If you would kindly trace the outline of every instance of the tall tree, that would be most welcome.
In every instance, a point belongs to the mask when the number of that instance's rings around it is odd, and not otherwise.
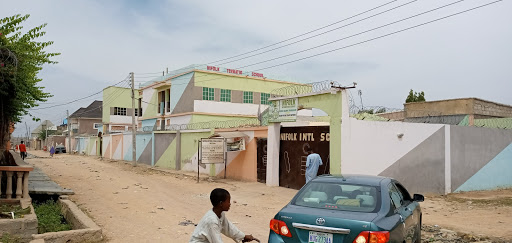
[[[406,103],[417,102],[421,102],[426,101],[425,99],[425,95],[423,91],[419,92],[415,92],[411,89],[406,99]]]
[[[29,109],[33,107],[37,106],[37,102],[45,102],[51,95],[43,91],[43,87],[38,86],[38,83],[42,81],[38,76],[44,64],[54,64],[57,63],[50,58],[61,54],[46,52],[45,49],[53,43],[52,41],[40,42],[35,40],[47,34],[42,30],[46,25],[46,23],[31,29],[25,33],[21,32],[23,28],[22,23],[28,19],[30,15],[21,16],[20,14],[0,19],[0,150],[6,149],[7,142],[10,138],[9,128],[9,124],[20,122],[23,116],[29,114]]]

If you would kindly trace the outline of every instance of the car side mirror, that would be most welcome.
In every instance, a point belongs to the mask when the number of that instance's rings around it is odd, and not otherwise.
[[[414,194],[413,197],[413,201],[422,202],[424,201],[424,196],[420,194]]]

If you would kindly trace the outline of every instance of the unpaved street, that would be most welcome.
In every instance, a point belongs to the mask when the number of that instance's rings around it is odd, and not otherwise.
[[[70,197],[82,210],[86,211],[102,229],[108,242],[187,242],[195,226],[185,225],[188,220],[196,224],[206,211],[210,209],[209,193],[213,188],[222,187],[231,192],[232,200],[231,210],[227,214],[228,218],[246,233],[250,233],[266,242],[269,229],[268,225],[269,221],[279,209],[289,202],[296,190],[277,187],[268,187],[261,183],[253,183],[218,179],[212,180],[203,175],[200,183],[196,183],[196,179],[193,173],[154,170],[143,165],[135,167],[123,162],[103,160],[97,158],[73,155],[58,154],[53,158],[47,158],[49,154],[41,151],[32,151],[31,153],[44,158],[34,158],[26,161],[39,167],[63,187],[73,189],[76,194]],[[468,194],[444,197],[428,197],[422,205],[424,216],[424,224],[437,225],[460,232],[470,233],[476,235],[481,234],[497,237],[507,237],[512,240],[512,205],[507,204],[507,200],[512,199],[512,190],[503,190],[498,193]],[[486,203],[495,201],[497,196],[506,201],[496,203]],[[474,197],[491,201],[474,201]],[[224,242],[232,242],[227,238]]]

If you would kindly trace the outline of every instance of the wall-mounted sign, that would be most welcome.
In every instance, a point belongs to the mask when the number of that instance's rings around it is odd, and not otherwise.
[[[201,139],[200,155],[201,163],[203,164],[224,163],[225,161],[225,140],[222,138],[218,139],[214,138],[210,139]]]
[[[280,100],[272,102],[269,108],[269,121],[272,122],[295,122],[296,120],[298,108],[298,98],[292,98],[294,99],[290,99]]]
[[[221,72],[226,73],[244,76],[248,76],[261,78],[265,78],[265,77],[262,73],[252,72],[234,69],[217,67],[218,66],[206,66],[206,70],[209,71]]]

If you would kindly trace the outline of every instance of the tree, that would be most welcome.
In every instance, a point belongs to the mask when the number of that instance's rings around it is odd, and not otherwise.
[[[30,14],[22,16],[18,14],[13,16],[0,19],[0,127],[0,146],[1,150],[6,149],[7,142],[10,138],[9,128],[9,124],[20,122],[23,116],[28,114],[29,109],[37,106],[37,102],[45,102],[51,95],[43,91],[43,87],[37,85],[43,80],[38,77],[39,72],[44,64],[56,64],[51,58],[61,54],[45,52],[45,49],[53,43],[52,41],[44,42],[38,42],[36,39],[43,36],[47,33],[41,30],[46,26],[46,23],[34,28],[23,34],[21,31],[23,28],[22,23],[29,18]]]
[[[38,138],[43,141],[46,140],[47,137],[53,135],[58,135],[58,132],[54,130],[41,130],[38,134]]]
[[[422,91],[418,93],[419,92],[415,92],[411,89],[409,93],[409,94],[406,99],[406,103],[417,102],[422,102],[426,101],[424,96],[425,96],[424,92]]]

